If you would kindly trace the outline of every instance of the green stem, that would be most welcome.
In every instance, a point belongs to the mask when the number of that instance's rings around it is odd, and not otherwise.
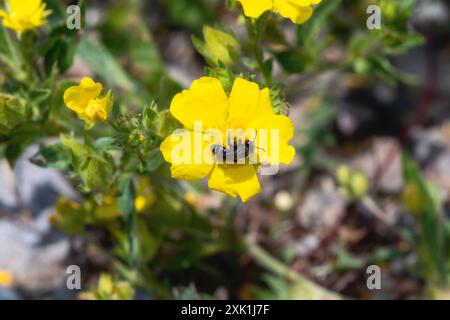
[[[267,27],[269,19],[269,13],[263,15],[260,19],[255,22],[248,18],[246,22],[247,30],[250,46],[252,53],[253,57],[258,65],[258,68],[262,75],[264,79],[265,83],[267,87],[272,87],[272,77],[271,70],[265,67],[264,58],[264,53],[262,45],[261,47],[261,42],[264,32]]]
[[[312,299],[320,299],[339,300],[344,298],[338,294],[328,291],[328,290],[317,285],[300,274],[294,271],[272,256],[254,242],[246,241],[247,249],[250,256],[260,265],[270,271],[287,280],[295,283],[299,285],[303,288],[305,296]]]
[[[27,81],[28,75],[24,69],[23,66],[22,56],[20,50],[12,40],[8,31],[1,25],[2,30],[0,30],[2,36],[6,42],[6,46],[9,50],[9,55],[4,59],[11,68],[13,72],[13,76],[20,81]]]
[[[36,43],[34,39],[30,37],[26,42],[23,35],[19,40],[20,56],[28,78],[28,81],[34,86],[42,81],[41,77],[37,68],[36,47]]]

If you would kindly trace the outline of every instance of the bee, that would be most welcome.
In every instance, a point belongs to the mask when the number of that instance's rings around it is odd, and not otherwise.
[[[235,138],[232,142],[230,138],[228,141],[230,148],[217,144],[211,146],[211,150],[214,155],[216,159],[219,163],[236,164],[242,164],[247,163],[247,161],[254,152],[256,148],[254,142],[255,141],[237,139]]]

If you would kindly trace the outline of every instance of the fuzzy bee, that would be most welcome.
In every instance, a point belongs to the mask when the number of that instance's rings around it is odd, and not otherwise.
[[[212,145],[211,150],[214,155],[216,160],[220,163],[233,164],[241,164],[248,163],[247,161],[253,153],[256,148],[254,142],[255,141],[236,139],[235,138],[232,142],[229,138],[228,144],[229,148],[219,144]]]

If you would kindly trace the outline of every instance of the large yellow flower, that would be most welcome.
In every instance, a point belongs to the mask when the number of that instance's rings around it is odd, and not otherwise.
[[[183,124],[184,129],[175,132],[164,140],[160,147],[165,160],[172,164],[171,169],[172,178],[193,181],[209,176],[208,186],[212,189],[224,192],[233,197],[239,196],[244,202],[261,191],[257,175],[257,169],[266,168],[260,164],[276,166],[282,163],[289,164],[295,156],[295,149],[288,144],[294,134],[294,125],[288,117],[281,115],[276,115],[273,111],[268,88],[260,90],[257,84],[240,78],[236,79],[229,96],[225,92],[220,81],[214,78],[204,77],[193,82],[190,89],[176,95],[171,103],[170,110],[173,116]],[[231,155],[231,163],[223,160],[218,150],[228,150]],[[238,140],[245,146],[245,151],[238,156],[235,147]],[[230,135],[240,131],[241,135]]]
[[[301,24],[307,21],[311,16],[313,12],[312,5],[319,4],[322,0],[238,0],[242,5],[245,15],[252,18],[257,18],[267,11],[272,10],[278,13],[282,16],[290,19],[293,23]]]
[[[64,101],[67,106],[77,114],[79,118],[83,120],[90,125],[100,121],[106,121],[111,107],[111,96],[110,91],[104,98],[99,98],[103,88],[100,83],[96,83],[90,78],[86,77],[81,80],[80,85],[71,87],[66,90],[64,94]]]
[[[6,0],[6,11],[0,9],[0,16],[3,20],[4,26],[14,30],[20,35],[25,31],[35,29],[43,25],[47,22],[46,17],[50,14],[50,10],[46,10],[46,4],[41,0]]]

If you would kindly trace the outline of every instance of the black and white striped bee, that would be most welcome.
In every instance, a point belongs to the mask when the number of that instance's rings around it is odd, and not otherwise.
[[[253,154],[256,148],[254,142],[246,139],[244,140],[235,138],[231,141],[230,137],[228,140],[228,148],[220,144],[216,144],[211,146],[211,150],[214,155],[216,160],[220,163],[231,164],[246,164],[250,158]]]

